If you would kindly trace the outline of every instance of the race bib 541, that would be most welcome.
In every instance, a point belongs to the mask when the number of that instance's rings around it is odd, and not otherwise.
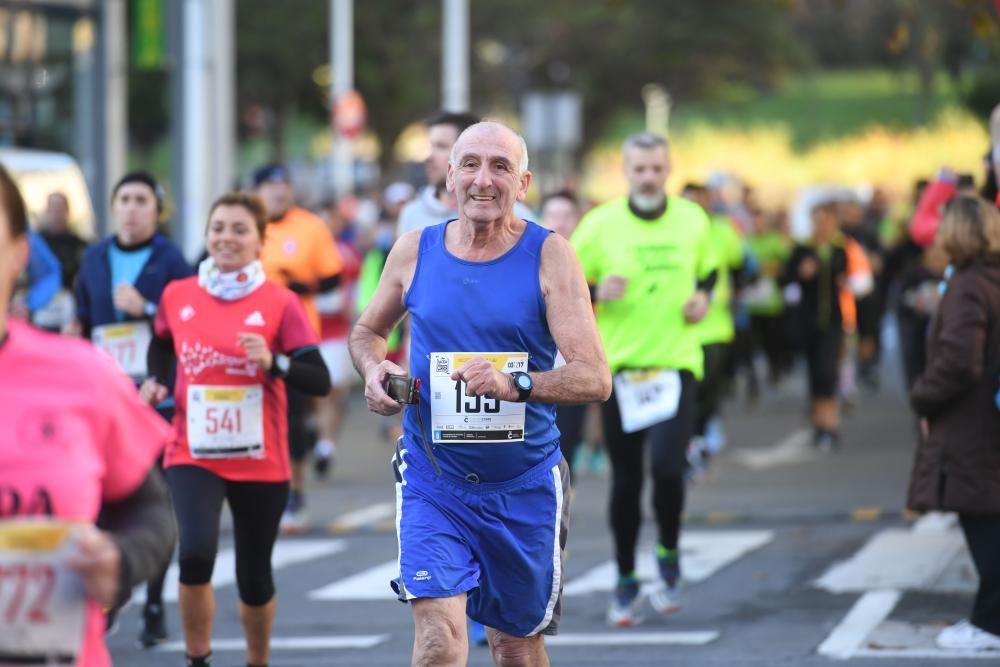
[[[261,385],[229,386],[190,385],[187,394],[187,437],[191,454],[195,458],[261,458],[264,454],[263,412],[263,389]]]

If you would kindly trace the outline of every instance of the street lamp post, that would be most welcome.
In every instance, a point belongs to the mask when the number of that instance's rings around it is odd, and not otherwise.
[[[460,112],[468,111],[470,102],[469,91],[469,11],[468,0],[442,0],[443,18],[442,45],[442,108],[447,111]]]
[[[354,186],[352,141],[338,130],[335,116],[338,102],[354,89],[353,34],[353,0],[330,0],[330,53],[332,78],[330,90],[331,129],[332,137],[331,168],[335,195],[339,198],[350,194]]]

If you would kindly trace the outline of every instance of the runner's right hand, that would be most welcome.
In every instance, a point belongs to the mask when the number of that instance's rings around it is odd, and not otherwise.
[[[627,285],[627,279],[621,276],[615,275],[609,275],[604,278],[598,286],[596,296],[598,301],[610,301],[619,299],[624,296]]]
[[[76,537],[77,551],[70,559],[68,564],[82,579],[87,595],[105,607],[110,607],[115,603],[118,591],[121,562],[121,552],[108,533],[100,530],[91,525],[82,527]]]
[[[807,256],[799,263],[798,272],[799,278],[803,280],[811,280],[818,272],[819,266],[817,260],[811,256]]]
[[[149,405],[154,406],[166,399],[169,392],[167,388],[153,379],[147,379],[140,387],[139,392],[141,399]]]
[[[388,395],[383,387],[386,377],[390,375],[406,375],[405,371],[393,362],[386,360],[370,367],[366,373],[365,380],[365,396],[369,410],[378,414],[386,416],[397,414],[402,410],[403,406]]]

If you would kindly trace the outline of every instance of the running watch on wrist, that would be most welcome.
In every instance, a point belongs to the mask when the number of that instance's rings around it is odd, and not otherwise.
[[[273,360],[270,372],[272,376],[280,378],[285,378],[288,374],[290,366],[290,361],[289,357],[283,354],[277,353],[273,355]]]
[[[150,301],[145,301],[143,308],[143,312],[145,316],[151,318],[155,316],[157,311],[157,308],[156,304]]]
[[[517,402],[526,402],[530,396],[533,388],[533,381],[530,375],[525,372],[517,371],[510,374],[514,382],[515,387],[518,392]]]

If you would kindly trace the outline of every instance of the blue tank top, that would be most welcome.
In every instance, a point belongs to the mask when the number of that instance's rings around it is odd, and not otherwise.
[[[437,352],[527,352],[529,371],[552,370],[557,349],[548,327],[539,274],[542,246],[550,231],[529,221],[520,239],[504,255],[486,262],[464,261],[448,252],[444,243],[447,222],[423,229],[414,277],[404,301],[411,318],[410,372],[421,381],[419,407],[408,406],[403,420],[407,453],[420,467],[433,468],[426,453],[425,438],[444,474],[464,478],[473,474],[482,482],[503,482],[514,478],[546,460],[559,446],[559,432],[555,424],[555,405],[530,402],[526,403],[524,441],[498,444],[433,444],[431,413],[430,354]],[[418,408],[424,426],[423,439],[417,412]]]

